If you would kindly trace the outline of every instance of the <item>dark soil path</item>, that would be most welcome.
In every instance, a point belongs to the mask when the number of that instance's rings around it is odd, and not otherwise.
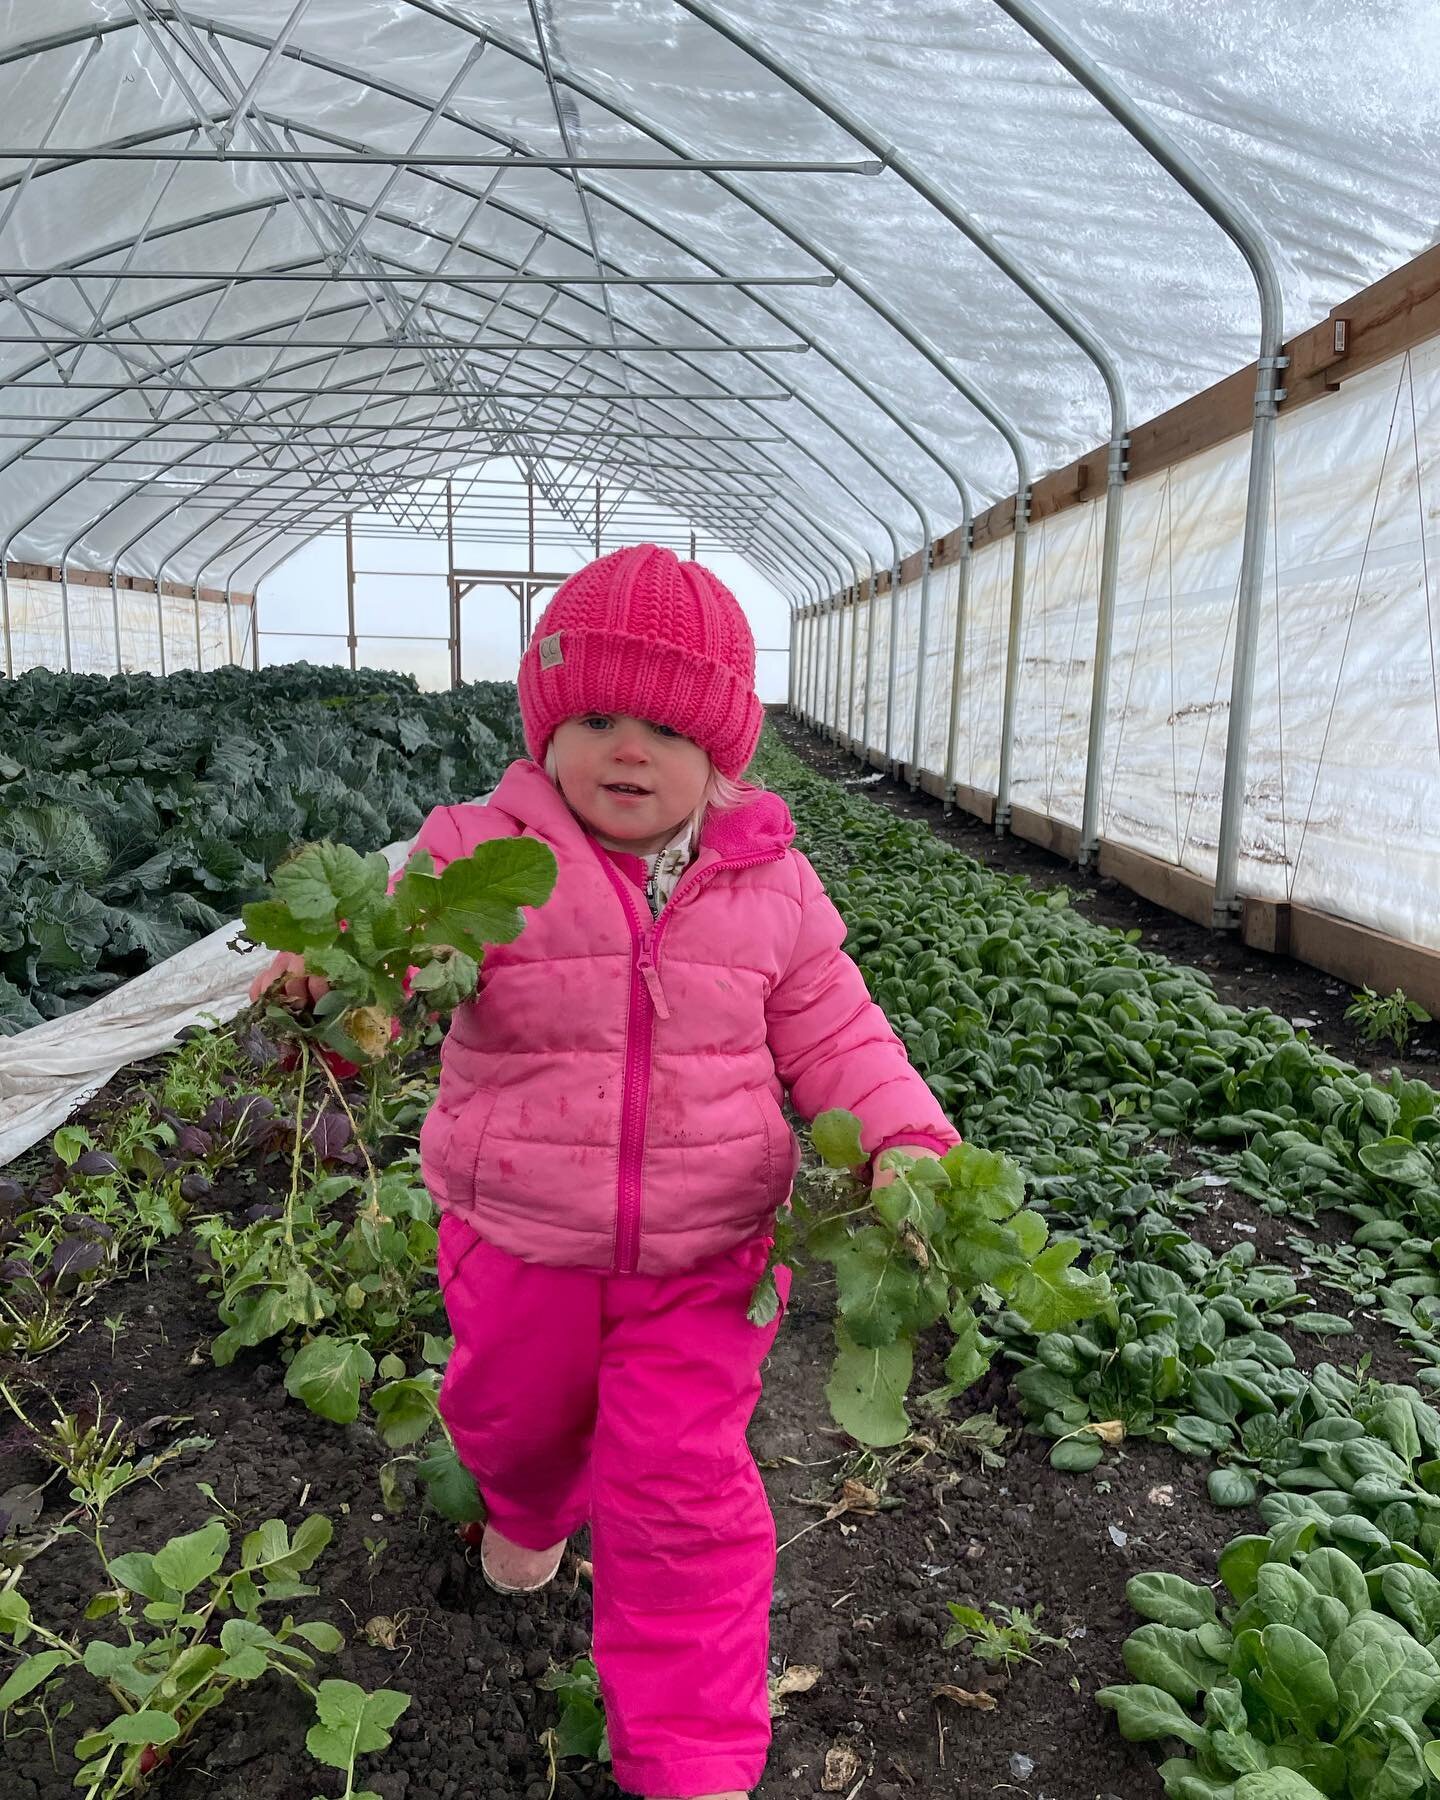
[[[1133,1624],[1122,1593],[1129,1574],[1156,1563],[1208,1581],[1215,1552],[1238,1525],[1205,1503],[1202,1464],[1139,1444],[1087,1477],[1061,1477],[1047,1467],[1047,1443],[1023,1435],[998,1376],[976,1398],[1011,1428],[1001,1468],[984,1469],[977,1455],[913,1451],[914,1466],[882,1482],[883,1511],[825,1518],[851,1465],[845,1441],[824,1425],[830,1327],[823,1295],[790,1313],[777,1344],[753,1441],[774,1504],[781,1549],[773,1625],[773,1667],[819,1668],[813,1689],[786,1698],[761,1799],[822,1793],[827,1769],[874,1800],[999,1792],[1061,1800],[1158,1794],[1148,1756],[1124,1743],[1090,1696],[1121,1673],[1118,1645]],[[214,1315],[182,1248],[97,1299],[89,1327],[30,1369],[67,1410],[100,1400],[156,1446],[198,1432],[214,1441],[119,1497],[106,1537],[112,1555],[195,1528],[213,1509],[195,1484],[205,1482],[251,1526],[274,1515],[293,1527],[317,1509],[331,1517],[336,1536],[310,1577],[322,1590],[297,1616],[328,1619],[346,1634],[348,1647],[318,1672],[412,1694],[391,1750],[370,1760],[365,1783],[386,1800],[545,1800],[551,1784],[538,1736],[555,1712],[534,1680],[588,1646],[589,1589],[571,1564],[548,1595],[526,1603],[500,1599],[482,1584],[473,1553],[435,1516],[385,1514],[377,1477],[386,1452],[365,1424],[337,1428],[286,1397],[279,1361],[254,1354],[216,1370],[205,1353]],[[219,1710],[158,1787],[168,1800],[306,1800],[340,1793],[338,1779],[304,1754],[305,1699],[273,1676]],[[1066,1645],[1007,1676],[941,1647],[949,1600],[1043,1608],[1040,1625]],[[102,1582],[85,1541],[67,1536],[43,1551],[25,1571],[24,1588],[37,1618],[73,1624]],[[55,1771],[39,1732],[6,1743],[4,1800],[58,1800],[71,1795],[76,1762],[62,1751]],[[0,1444],[0,1491],[46,1473],[16,1426]],[[558,1800],[615,1791],[599,1771],[560,1774]],[[62,1746],[103,1716],[84,1698],[57,1734]],[[44,1524],[58,1523],[66,1503],[58,1482],[48,1488]],[[980,1710],[934,1694],[944,1685],[978,1696]],[[124,1319],[112,1339],[100,1316]]]

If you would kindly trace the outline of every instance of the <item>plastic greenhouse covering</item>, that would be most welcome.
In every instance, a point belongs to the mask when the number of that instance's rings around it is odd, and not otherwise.
[[[180,664],[245,657],[253,638],[247,598],[289,554],[360,507],[395,513],[413,483],[505,455],[521,463],[562,513],[594,476],[677,507],[768,573],[801,608],[869,575],[1110,437],[1117,394],[1130,423],[1150,418],[1255,359],[1262,326],[1255,280],[1235,242],[1023,22],[1042,16],[1245,218],[1274,258],[1278,320],[1292,334],[1434,241],[1440,179],[1440,20],[1432,0],[1087,1],[841,0],[815,6],[632,0],[65,0],[0,5],[0,513],[8,668],[50,658],[61,606],[70,666],[104,668],[117,640],[142,654],[161,611]],[[1277,420],[1238,863],[1243,893],[1291,897],[1440,949],[1440,725],[1434,633],[1440,349],[1430,343]],[[1245,436],[1126,485],[1099,796],[1103,835],[1208,876],[1217,868],[1250,452]],[[923,645],[921,587],[827,614],[831,657],[871,672],[868,706],[816,685],[816,713],[874,749],[908,761],[918,684],[920,767],[993,792],[1001,783],[1013,538],[974,556],[952,739],[958,571],[935,570]],[[1030,529],[1007,798],[1070,823],[1082,815],[1105,513],[1102,494]],[[31,580],[20,564],[149,579],[163,595]]]

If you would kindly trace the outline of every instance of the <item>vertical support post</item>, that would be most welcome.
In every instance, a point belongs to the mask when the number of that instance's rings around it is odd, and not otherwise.
[[[862,758],[868,765],[870,748],[870,714],[874,669],[874,653],[878,590],[878,578],[872,574],[868,605],[865,683],[861,730],[862,742]]]
[[[453,481],[446,479],[448,625],[450,662],[450,680],[452,690],[459,686],[459,606],[454,557],[454,530]]]
[[[596,558],[600,558],[602,533],[601,518],[601,503],[602,487],[601,482],[597,480],[595,487],[595,515],[594,538],[594,553]]]
[[[817,600],[815,616],[812,625],[812,653],[811,714],[812,727],[817,733],[823,729],[822,705],[824,661],[825,600],[822,581],[822,596]]]
[[[1027,483],[1016,492],[1011,594],[998,780],[994,824],[998,836],[1008,830],[1011,814],[1010,796],[1023,612],[1030,491]]]
[[[159,673],[162,677],[166,675],[165,629],[163,585],[158,579],[155,583],[157,617]]]
[[[251,644],[252,666],[255,671],[259,670],[260,664],[258,613],[258,581],[250,597],[251,623]]]
[[[838,593],[829,595],[824,608],[824,667],[821,673],[821,725],[829,730],[833,739],[833,721],[830,715],[830,699],[835,688],[832,678],[832,671],[835,666],[835,624],[839,618],[839,606],[842,600]]]
[[[347,513],[345,520],[347,621],[347,640],[350,670],[355,670],[357,666],[357,647],[355,605],[355,577],[353,535],[353,515]]]
[[[846,747],[853,753],[855,746],[855,722],[856,688],[858,665],[858,627],[860,612],[860,597],[858,585],[853,596],[851,615],[849,673],[848,678],[848,697],[846,713]],[[873,592],[874,570],[872,563],[868,580],[870,592]]]
[[[835,676],[833,694],[832,742],[838,744],[842,741],[843,725],[843,712],[842,703],[845,669],[843,650],[844,646],[844,632],[848,606],[847,593],[853,597],[854,586],[837,596],[835,628]]]
[[[968,520],[964,523],[959,572],[946,762],[944,774],[944,800],[947,810],[954,804],[956,785],[956,763],[958,751],[958,730],[964,670],[964,653],[967,628],[973,553],[973,524]]]
[[[925,677],[925,657],[930,611],[931,577],[934,544],[931,538],[922,547],[922,572],[920,613],[916,644],[915,702],[908,784],[912,792],[918,787],[921,766]]]
[[[115,669],[117,674],[122,673],[123,663],[118,595],[118,573],[112,563],[111,585],[112,605],[112,621],[114,637]]]
[[[1126,438],[1110,442],[1107,469],[1106,509],[1094,658],[1079,859],[1080,868],[1088,868],[1099,852],[1099,825],[1106,717],[1113,638],[1124,486],[1128,463],[1125,452],[1130,441]]]
[[[787,712],[793,716],[796,710],[798,646],[798,628],[799,618],[798,609],[792,609],[790,614],[789,635],[789,648],[787,666]]]
[[[235,663],[235,651],[233,601],[231,593],[227,584],[225,596],[226,620],[227,666]]]
[[[895,772],[893,757],[893,723],[897,676],[899,610],[899,598],[901,579],[901,564],[897,558],[891,569],[889,641],[887,664],[887,690],[885,708],[885,728],[884,757],[886,773],[893,776]]]
[[[690,549],[689,560],[693,562],[697,560],[697,548],[696,533],[692,527],[689,534],[690,542]]]
[[[194,628],[196,652],[196,664],[197,670],[203,669],[203,653],[200,610],[200,586],[198,578],[194,585],[193,594]]]
[[[68,584],[66,568],[62,565],[60,573],[61,601],[61,614],[64,667],[68,673],[72,668],[72,654]]]
[[[0,568],[0,626],[3,626],[4,658],[5,673],[7,677],[14,677],[11,610],[9,588],[9,573],[8,564]]]
[[[1261,591],[1268,525],[1269,495],[1274,469],[1274,443],[1278,404],[1284,393],[1278,386],[1278,373],[1288,360],[1277,353],[1259,356],[1242,550],[1230,707],[1227,733],[1213,905],[1213,925],[1218,929],[1232,929],[1240,924],[1239,861],[1261,607]]]

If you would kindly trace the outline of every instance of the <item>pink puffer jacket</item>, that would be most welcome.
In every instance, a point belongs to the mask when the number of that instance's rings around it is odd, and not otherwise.
[[[803,1117],[841,1106],[860,1116],[867,1153],[905,1142],[943,1149],[959,1141],[842,947],[844,925],[807,860],[790,847],[795,829],[782,799],[758,790],[745,806],[708,817],[698,854],[656,922],[615,864],[584,830],[541,768],[523,760],[511,765],[488,803],[436,808],[415,839],[440,867],[495,837],[525,834],[549,845],[558,860],[557,887],[513,944],[488,951],[476,997],[456,1011],[442,1049],[440,1093],[419,1134],[423,1175],[438,1204],[464,1218],[481,1237],[525,1261],[617,1272],[676,1273],[742,1243],[768,1225],[790,1191],[800,1152],[781,1110],[782,1087]]]

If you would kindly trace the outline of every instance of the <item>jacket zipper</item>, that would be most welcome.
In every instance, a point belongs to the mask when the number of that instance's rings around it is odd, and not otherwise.
[[[615,1274],[634,1274],[638,1263],[642,1202],[642,1175],[648,1097],[651,1083],[654,1019],[671,1017],[658,972],[659,943],[681,891],[696,888],[721,871],[747,867],[782,858],[784,850],[712,863],[691,883],[688,870],[653,923],[642,925],[624,879],[601,847],[590,840],[617,893],[631,932],[633,950],[624,1063],[614,1265]]]

